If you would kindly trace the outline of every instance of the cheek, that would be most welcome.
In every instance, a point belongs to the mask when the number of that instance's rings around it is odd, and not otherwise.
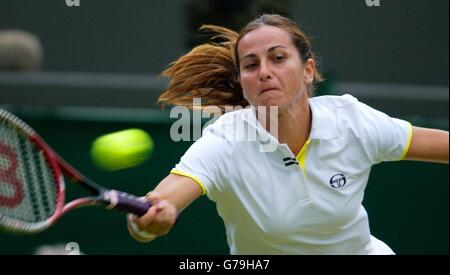
[[[250,96],[250,97],[254,94],[255,84],[254,78],[246,74],[240,76],[240,81],[243,91],[244,95],[246,98]]]
[[[303,81],[301,81],[302,77],[297,75],[292,77],[290,85],[293,90],[293,92],[298,92],[302,89],[303,83]]]
[[[288,78],[288,83],[289,89],[291,93],[297,93],[301,91],[304,85],[303,80],[304,76],[302,71],[300,70],[293,70],[288,73],[289,77],[286,77],[287,80]]]

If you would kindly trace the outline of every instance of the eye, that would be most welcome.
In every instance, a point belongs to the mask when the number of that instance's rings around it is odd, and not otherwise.
[[[248,63],[250,64],[246,64],[244,67],[245,70],[252,70],[256,68],[257,64],[255,63]]]
[[[273,59],[274,62],[279,63],[283,62],[285,60],[285,56],[281,55],[276,55]]]

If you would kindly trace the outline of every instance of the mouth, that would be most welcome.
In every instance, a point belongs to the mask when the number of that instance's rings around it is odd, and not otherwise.
[[[273,91],[278,90],[277,88],[265,88],[267,89],[263,89],[260,93],[261,94]]]

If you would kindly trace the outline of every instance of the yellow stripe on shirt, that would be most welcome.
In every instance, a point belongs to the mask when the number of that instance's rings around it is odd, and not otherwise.
[[[172,169],[170,173],[173,174],[174,174],[187,177],[191,179],[199,185],[202,190],[202,195],[205,195],[207,193],[205,188],[204,185],[199,178],[188,173],[174,169]]]
[[[411,144],[412,138],[412,129],[413,131],[411,123],[409,123],[409,133],[407,142],[403,152],[400,160],[404,160],[409,150]]]

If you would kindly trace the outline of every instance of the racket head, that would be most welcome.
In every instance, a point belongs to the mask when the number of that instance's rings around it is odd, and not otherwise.
[[[35,131],[23,121],[7,111],[0,109],[0,229],[16,233],[36,233],[44,230],[53,224],[61,215],[65,200],[64,189],[65,191],[64,180],[56,158],[50,148],[45,148],[43,141]]]

